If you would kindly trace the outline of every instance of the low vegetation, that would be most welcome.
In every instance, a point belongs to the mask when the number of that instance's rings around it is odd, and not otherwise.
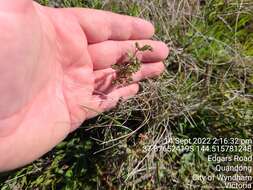
[[[171,50],[170,56],[166,61],[166,72],[158,79],[143,81],[141,93],[131,100],[121,104],[114,110],[87,122],[79,129],[45,156],[26,167],[10,173],[0,174],[0,186],[2,190],[13,189],[135,189],[214,189],[218,187],[224,188],[224,181],[218,179],[215,169],[215,162],[208,161],[208,155],[221,155],[221,151],[213,151],[209,150],[215,144],[214,139],[222,138],[231,141],[227,144],[232,144],[233,138],[243,139],[253,139],[253,2],[249,0],[204,0],[200,1],[186,0],[139,0],[127,0],[123,1],[109,0],[63,0],[59,1],[41,0],[41,4],[48,4],[52,6],[69,7],[79,6],[102,9],[145,18],[153,22],[157,32],[155,38],[166,42]],[[197,142],[194,146],[187,146],[186,140],[181,142],[182,146],[172,150],[167,146],[170,139],[185,140],[195,138],[201,138],[202,143],[204,138],[212,142],[201,149]],[[245,150],[238,153],[231,151],[223,152],[223,156],[235,155],[246,156],[253,155],[252,151]],[[194,180],[194,175],[215,176],[213,180]],[[253,172],[243,171],[241,175],[253,176]],[[248,143],[252,149],[252,144],[249,140]],[[222,171],[218,174],[228,174]],[[253,164],[246,161],[246,165]]]

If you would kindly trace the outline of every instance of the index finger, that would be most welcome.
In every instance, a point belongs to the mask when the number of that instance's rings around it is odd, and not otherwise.
[[[154,34],[154,26],[149,22],[140,18],[123,15],[118,14],[106,11],[82,8],[73,8],[68,10],[74,14],[81,26],[83,30],[87,37],[88,43],[97,43],[102,42],[108,40],[136,40],[147,39],[151,38]]]

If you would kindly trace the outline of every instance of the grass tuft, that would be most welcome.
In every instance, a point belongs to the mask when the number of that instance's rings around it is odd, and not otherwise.
[[[183,151],[177,150],[169,152],[164,149],[155,149],[171,138],[185,139],[197,137],[214,138],[232,138],[253,139],[253,45],[253,4],[251,0],[232,0],[228,1],[220,0],[199,1],[183,0],[178,1],[168,0],[139,1],[131,0],[122,1],[110,0],[106,1],[100,0],[93,1],[85,0],[71,0],[53,1],[45,0],[41,3],[56,6],[77,6],[104,9],[135,16],[139,16],[150,20],[155,24],[157,33],[155,38],[166,42],[171,48],[171,54],[166,63],[167,70],[160,78],[142,82],[142,92],[133,99],[125,103],[120,104],[116,109],[83,124],[83,126],[41,159],[26,167],[11,173],[1,174],[0,186],[3,190],[10,189],[118,189],[200,189],[206,187],[213,189],[218,186],[224,186],[223,182],[217,179],[210,181],[201,180],[197,181],[192,180],[195,174],[207,176],[217,175],[214,169],[215,163],[207,161],[207,153],[194,147],[193,151]],[[247,153],[242,151],[241,155],[252,155],[252,151]],[[241,174],[253,176],[253,173],[245,172]]]

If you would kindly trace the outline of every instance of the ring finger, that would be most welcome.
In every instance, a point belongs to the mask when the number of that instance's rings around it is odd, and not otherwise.
[[[109,69],[99,70],[94,72],[95,76],[95,92],[105,94],[109,93],[116,88],[118,88],[118,86],[113,84],[113,81],[118,78],[117,77],[116,71],[110,68]],[[157,63],[142,64],[140,69],[138,72],[134,73],[132,77],[133,81],[131,81],[131,83],[135,83],[145,79],[157,76],[161,74],[165,69],[165,67],[163,63],[161,62],[155,62]]]

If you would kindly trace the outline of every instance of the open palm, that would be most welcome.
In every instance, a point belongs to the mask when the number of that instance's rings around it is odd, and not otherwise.
[[[0,92],[5,92],[0,104],[0,152],[7,152],[0,159],[0,170],[6,170],[26,164],[41,156],[48,151],[75,129],[85,120],[105,111],[115,107],[120,98],[126,99],[138,93],[138,81],[148,77],[159,75],[164,69],[162,61],[168,56],[168,50],[166,45],[160,42],[149,40],[154,34],[153,26],[149,22],[136,18],[116,14],[109,12],[87,9],[54,9],[41,6],[29,0],[21,0],[22,4],[13,6],[10,2],[0,13],[4,17],[0,17],[1,33],[0,41],[9,45],[1,49],[0,58],[0,72],[5,74],[0,83]],[[143,53],[138,55],[143,63],[139,72],[133,75],[133,84],[123,87],[112,86],[112,81],[116,76],[115,70],[111,69],[111,65],[119,63],[127,52],[136,50],[134,45],[136,41],[140,44],[152,45],[153,51]],[[5,60],[9,64],[2,64]],[[6,25],[6,18],[9,22]],[[12,162],[8,161],[12,157]]]

